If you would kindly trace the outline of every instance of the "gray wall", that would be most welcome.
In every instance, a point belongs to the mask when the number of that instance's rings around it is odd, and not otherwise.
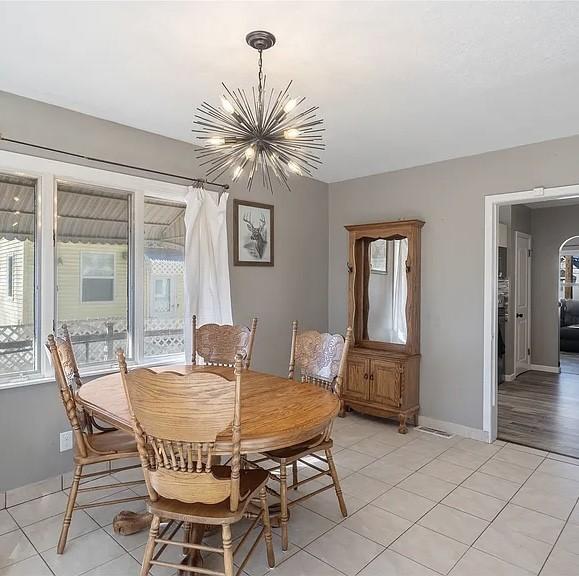
[[[311,179],[297,178],[292,182],[292,192],[280,190],[273,195],[257,186],[249,194],[242,185],[232,186],[231,196],[275,204],[275,264],[274,268],[231,267],[232,302],[235,322],[248,323],[254,314],[260,318],[255,346],[254,367],[283,375],[287,369],[292,319],[298,319],[304,328],[327,329],[328,319],[327,297],[328,289],[328,185]],[[199,177],[202,173],[195,160],[195,151],[192,145],[20,97],[0,92],[0,131],[4,136],[88,155],[173,173]],[[54,384],[44,384],[0,391],[0,487],[0,491],[55,475],[70,467],[70,454],[61,455],[58,451],[58,434],[67,428]],[[3,149],[22,150],[3,143]],[[48,157],[67,160],[53,155],[43,154]],[[190,123],[192,118],[184,118],[183,123]]]
[[[579,234],[579,205],[531,209],[532,259],[532,280],[531,291],[532,313],[531,336],[532,363],[546,366],[559,367],[559,322],[558,295],[559,249],[566,240]]]
[[[329,298],[329,324],[332,331],[345,330],[347,310],[347,235],[343,225],[409,218],[424,219],[422,264],[421,413],[427,417],[481,429],[483,409],[483,284],[484,260],[484,195],[579,183],[579,136],[553,141],[331,184],[329,200],[330,241]]]

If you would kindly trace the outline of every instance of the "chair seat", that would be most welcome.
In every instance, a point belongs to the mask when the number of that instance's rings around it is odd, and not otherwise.
[[[149,501],[147,505],[148,511],[163,518],[188,522],[214,524],[227,524],[239,521],[243,516],[244,512],[252,498],[257,497],[260,489],[266,484],[270,473],[261,469],[241,469],[240,474],[240,505],[237,511],[231,513],[229,498],[217,504],[193,503],[187,503],[161,497],[156,501]],[[217,477],[229,477],[232,469],[227,466],[215,466],[212,473]]]
[[[287,460],[291,461],[307,455],[313,451],[319,451],[332,448],[334,442],[330,439],[324,441],[323,436],[321,435],[308,441],[289,447],[264,453],[264,456],[274,461]]]
[[[83,463],[104,461],[112,459],[132,457],[138,457],[138,452],[134,435],[118,430],[94,434],[85,434],[85,441],[88,451],[87,457],[83,457],[80,453],[77,446],[75,444],[75,459],[82,460]]]

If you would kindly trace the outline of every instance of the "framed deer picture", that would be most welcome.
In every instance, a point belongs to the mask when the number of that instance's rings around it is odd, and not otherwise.
[[[233,203],[234,264],[235,266],[274,266],[274,206],[270,205],[235,199]]]

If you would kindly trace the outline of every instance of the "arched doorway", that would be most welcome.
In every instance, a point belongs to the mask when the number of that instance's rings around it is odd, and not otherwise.
[[[573,236],[562,243],[559,252],[559,275],[558,279],[559,287],[559,344],[561,372],[579,374],[579,236]]]

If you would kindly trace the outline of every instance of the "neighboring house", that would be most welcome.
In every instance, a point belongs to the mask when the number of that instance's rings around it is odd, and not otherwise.
[[[136,270],[129,251],[129,206],[127,194],[59,182],[57,236],[54,270],[57,290],[55,316],[58,331],[65,322],[71,333],[79,365],[114,361],[117,347],[127,345],[130,300],[129,292],[133,289],[129,271]],[[35,186],[7,177],[5,182],[0,181],[0,373],[21,372],[34,369],[35,267],[34,235],[35,231]],[[142,267],[144,282],[133,287],[143,292],[145,343],[144,356],[151,357],[183,352],[184,348],[184,206],[146,198],[145,205],[145,253]]]
[[[57,246],[57,274],[58,282],[57,315],[59,321],[67,323],[95,319],[126,317],[127,305],[127,257],[128,259],[127,246],[122,244],[102,244],[74,242],[60,242]]]
[[[33,243],[28,240],[9,239],[0,237],[0,326],[13,325],[20,326],[33,323],[33,299],[29,296],[33,294],[34,278],[34,254]]]

